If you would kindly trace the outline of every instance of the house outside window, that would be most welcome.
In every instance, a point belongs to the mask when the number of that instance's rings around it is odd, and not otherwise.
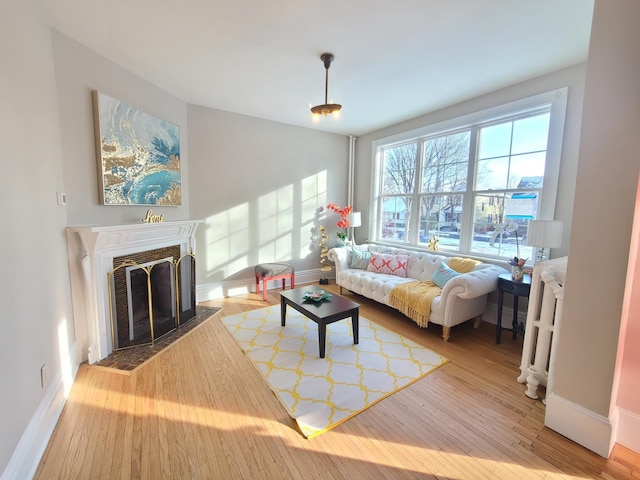
[[[564,88],[487,111],[374,142],[376,173],[373,187],[375,218],[372,235],[378,242],[424,247],[436,235],[439,250],[491,258],[534,257],[533,249],[525,245],[529,220],[539,218],[553,219],[567,92]]]

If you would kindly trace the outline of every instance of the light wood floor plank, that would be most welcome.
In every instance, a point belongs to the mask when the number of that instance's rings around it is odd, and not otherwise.
[[[274,394],[220,321],[220,317],[280,303],[278,291],[270,291],[266,304],[256,293],[207,302],[224,310],[129,376],[85,365],[80,368],[69,397],[34,478],[39,479],[103,478],[108,479],[277,479],[320,478],[332,480],[383,478],[396,479],[449,479],[534,480],[601,479],[638,480],[640,476],[640,455],[616,445],[610,459],[602,458],[543,426],[545,405],[524,395],[525,387],[517,382],[523,338],[513,341],[505,331],[501,345],[495,345],[493,325],[483,323],[477,331],[468,322],[452,329],[451,341],[444,343],[438,326],[421,329],[397,311],[346,292],[362,305],[361,315],[447,357],[451,361],[423,379],[398,392],[332,430],[308,441],[302,437]],[[331,284],[326,288],[337,295],[339,289]]]
[[[99,421],[99,430],[92,447],[88,445],[86,446],[94,451],[94,455],[90,478],[103,478],[111,472],[113,457],[117,455],[121,452],[122,446],[118,440],[119,438],[116,428],[119,415],[119,400],[120,396],[118,392],[122,391],[122,386],[123,376],[119,375],[110,375],[105,384],[103,390],[104,400],[96,413],[96,421]],[[109,448],[104,447],[109,444]]]
[[[124,410],[120,410],[121,414],[118,422],[119,430],[122,438],[121,442],[123,446],[121,461],[119,465],[114,464],[113,468],[113,472],[119,472],[119,478],[128,480],[131,479],[131,466],[133,462],[133,456],[134,454],[132,446],[133,440],[133,430],[135,410],[135,403],[137,383],[137,377],[133,375],[126,383],[126,388],[123,394],[124,398],[121,401],[121,406],[124,406]]]
[[[80,404],[77,420],[74,425],[71,432],[71,437],[67,446],[63,448],[61,454],[63,455],[64,461],[61,469],[62,473],[62,478],[69,478],[73,476],[88,478],[90,470],[93,464],[93,460],[95,453],[95,446],[90,444],[90,437],[96,433],[97,429],[93,421],[99,409],[95,407],[101,404],[101,391],[103,384],[108,383],[108,377],[103,375],[96,376],[88,375],[87,378],[89,381]],[[89,430],[86,424],[86,418],[91,418],[92,422],[92,426]]]

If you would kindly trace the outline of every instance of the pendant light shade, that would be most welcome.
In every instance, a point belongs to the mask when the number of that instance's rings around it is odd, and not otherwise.
[[[330,114],[335,115],[333,116],[338,117],[342,106],[340,104],[328,103],[328,73],[330,65],[334,58],[334,55],[330,53],[323,53],[320,57],[324,64],[325,68],[325,103],[311,107],[311,111],[315,120],[319,119],[320,115],[326,116]]]

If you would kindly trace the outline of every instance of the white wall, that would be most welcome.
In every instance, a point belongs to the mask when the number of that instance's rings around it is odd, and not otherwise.
[[[319,255],[317,229],[320,224],[335,233],[339,217],[330,211],[327,216],[326,205],[330,202],[343,205],[346,199],[348,160],[348,141],[346,137],[197,106],[189,106],[189,143],[191,171],[190,186],[191,211],[193,218],[206,220],[199,228],[197,246],[199,298],[213,298],[229,292],[228,288],[237,287],[240,291],[254,282],[253,266],[261,262],[286,261],[294,266],[298,275],[307,275],[310,280],[314,269],[319,276]]]
[[[588,431],[592,429],[590,448],[604,455],[608,455],[611,426],[609,421],[612,393],[637,183],[640,167],[640,146],[637,129],[640,124],[640,63],[637,58],[640,41],[640,3],[635,0],[597,1],[595,5],[586,79],[578,174],[574,205],[563,317],[553,341],[557,343],[554,390],[547,404],[547,425],[586,446]]]
[[[98,174],[95,147],[93,109],[91,91],[96,90],[121,100],[142,110],[179,126],[181,143],[181,164],[183,203],[180,207],[152,207],[153,213],[164,215],[166,221],[189,219],[189,167],[187,113],[186,103],[116,65],[59,32],[52,31],[54,56],[62,136],[62,148],[64,164],[64,188],[68,198],[67,212],[69,225],[111,225],[139,223],[149,208],[145,206],[100,206],[98,194]]]
[[[22,437],[25,455],[37,462],[41,452],[37,441],[49,433],[40,429],[35,414],[43,403],[60,408],[62,395],[62,374],[71,375],[69,356],[73,338],[65,235],[66,209],[56,205],[56,192],[63,189],[63,168],[51,41],[48,27],[44,25],[34,0],[15,2],[2,0],[0,10],[12,13],[0,15],[0,62],[2,69],[0,76],[0,125],[2,152],[2,186],[0,193],[3,226],[0,238],[0,250],[3,254],[0,281],[0,303],[2,307],[2,347],[0,351],[0,383],[3,391],[0,412],[0,472],[6,471],[11,457]],[[48,365],[48,385],[41,388],[40,371],[42,364]]]

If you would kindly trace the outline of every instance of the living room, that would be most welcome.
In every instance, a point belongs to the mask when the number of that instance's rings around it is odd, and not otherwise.
[[[34,426],[40,413],[54,423],[81,360],[76,354],[65,228],[69,226],[91,224],[109,225],[137,223],[146,215],[146,207],[107,207],[98,203],[91,90],[106,92],[181,126],[183,206],[156,208],[167,220],[200,219],[197,247],[199,294],[206,298],[243,290],[255,264],[264,260],[290,260],[309,282],[319,265],[311,237],[315,211],[329,202],[346,203],[349,137],[186,103],[46,25],[37,2],[24,2],[3,18],[3,57],[9,80],[3,88],[8,151],[3,198],[9,223],[5,234],[8,272],[1,283],[7,318],[18,320],[2,351],[2,380],[9,392],[2,415],[3,437],[0,444],[0,464],[8,475],[16,463],[36,465],[45,444],[47,428]],[[627,280],[627,271],[638,271],[630,250],[638,174],[638,149],[635,140],[640,98],[637,92],[640,70],[634,62],[640,38],[634,27],[640,11],[631,1],[617,1],[617,9],[596,0],[589,60],[375,132],[359,135],[356,141],[354,206],[365,211],[370,199],[372,143],[377,139],[565,86],[570,89],[555,217],[564,220],[567,233],[562,247],[553,256],[570,255],[563,325],[556,389],[563,407],[594,428],[561,432],[582,444],[583,436],[597,438],[591,448],[606,455],[610,441],[615,440],[613,412],[621,406],[629,432],[637,428],[640,406],[629,375],[639,362],[625,346],[638,338],[638,315],[634,316],[633,276]],[[606,219],[606,228],[593,231],[593,217]],[[67,206],[56,206],[56,192],[66,192]],[[368,240],[364,213],[365,226],[356,232],[357,242]],[[273,219],[292,219],[281,232]],[[41,378],[43,364],[47,366],[45,379]]]

